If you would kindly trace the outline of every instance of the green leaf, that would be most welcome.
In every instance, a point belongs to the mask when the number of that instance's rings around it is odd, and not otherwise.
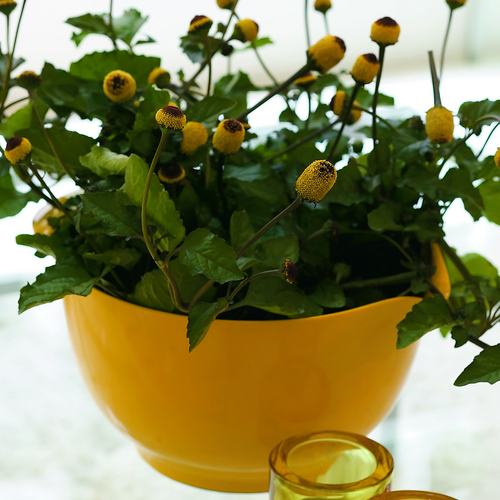
[[[258,271],[274,269],[278,269],[285,259],[289,259],[295,263],[299,261],[299,242],[296,234],[290,234],[282,236],[260,240],[257,249],[257,259],[261,262],[258,266]]]
[[[220,79],[214,86],[214,95],[232,99],[238,103],[236,107],[232,111],[233,116],[236,116],[247,109],[247,96],[248,92],[258,90],[258,88],[251,81],[247,74],[240,71],[236,74],[229,74]]]
[[[73,257],[58,262],[53,266],[47,268],[44,273],[37,276],[36,280],[33,284],[29,284],[21,289],[19,303],[19,314],[33,307],[56,300],[71,294],[86,296],[90,294],[93,286],[98,278],[93,278],[85,269],[80,258]]]
[[[237,265],[236,260],[236,255],[233,249],[222,240],[207,229],[199,228],[189,234],[182,246],[179,256],[180,262],[188,267],[192,275],[202,274],[208,278],[222,284],[230,281],[243,279],[244,277]]]
[[[420,211],[415,218],[415,227],[417,227],[416,234],[420,242],[424,243],[432,240],[436,240],[445,236],[445,234],[442,228],[442,218],[439,212]]]
[[[129,159],[129,157],[125,155],[117,154],[106,148],[95,145],[91,148],[91,152],[79,158],[81,165],[88,168],[92,172],[100,177],[105,178],[111,175],[124,175]]]
[[[12,179],[10,175],[6,175],[0,178],[0,219],[16,215],[31,201],[38,201],[39,199],[38,195],[31,191],[24,193],[18,192],[15,188]]]
[[[188,267],[181,263],[180,259],[175,259],[170,262],[170,270],[172,275],[176,282],[182,299],[185,303],[189,303],[195,295],[208,281],[203,275],[192,275]],[[202,295],[201,300],[206,301],[211,301],[215,298],[216,291],[213,287]]]
[[[252,238],[255,233],[249,217],[246,211],[234,211],[231,217],[230,224],[231,245],[233,246],[235,252],[237,252]],[[248,249],[243,256],[238,259],[238,265],[241,270],[245,270],[256,262],[255,257],[255,247],[254,245]]]
[[[263,38],[256,39],[253,43],[249,43],[243,47],[239,49],[236,49],[235,52],[242,52],[251,49],[255,46],[257,49],[264,46],[275,43],[268,37],[261,37]]]
[[[225,97],[213,96],[209,96],[200,101],[199,101],[189,108],[188,116],[190,121],[194,121],[211,125],[214,123],[221,114],[226,114],[236,106],[236,101]]]
[[[401,212],[401,208],[395,204],[391,203],[384,203],[377,208],[371,211],[368,215],[368,226],[374,231],[380,232],[385,231],[398,231],[403,230],[403,226],[397,223],[397,221]]]
[[[92,213],[102,220],[105,233],[111,236],[134,236],[142,234],[140,218],[140,211],[132,206],[126,206],[121,199],[119,194],[115,192],[113,193],[87,193],[80,196],[83,204],[84,213]]]
[[[38,122],[35,122],[36,118],[33,112],[33,103],[30,102],[28,105],[18,110],[7,118],[0,125],[0,134],[6,139],[17,136],[19,131],[30,128],[33,126],[39,127]],[[45,107],[43,114],[40,116],[44,116],[46,109]]]
[[[491,101],[487,99],[479,102],[466,102],[461,105],[458,112],[458,115],[460,119],[460,124],[465,128],[472,129],[477,119],[486,115],[500,115],[500,101]],[[479,134],[482,126],[491,124],[496,120],[484,120],[479,126],[476,126],[475,133]]]
[[[180,38],[181,42],[180,46],[189,59],[194,63],[201,63],[204,58],[204,48],[203,44],[198,41],[200,40],[194,39],[191,35],[187,35]]]
[[[60,232],[58,230],[49,236],[37,233],[32,235],[30,234],[21,234],[16,237],[16,242],[17,244],[33,248],[42,253],[53,257],[58,260],[68,257],[72,254],[72,249],[68,242],[62,237]]]
[[[98,14],[86,14],[81,16],[70,18],[66,20],[66,23],[89,33],[90,34],[99,34],[110,35],[109,25],[107,21],[104,14],[96,15]]]
[[[130,297],[131,301],[137,304],[148,308],[166,312],[173,312],[175,308],[169,291],[168,280],[163,272],[158,268],[143,275],[140,281],[136,286],[133,293]]]
[[[310,296],[319,306],[326,308],[340,308],[345,306],[346,302],[345,296],[343,291],[339,284],[338,284],[333,280],[329,279],[325,279],[320,281],[314,292]]]
[[[252,182],[256,180],[264,180],[270,177],[270,171],[261,165],[249,165],[241,167],[232,165],[224,165],[224,179],[227,180],[232,179],[236,179],[245,182]]]
[[[75,76],[85,79],[98,81],[102,82],[107,74],[116,69],[120,69],[129,73],[134,77],[138,86],[146,86],[149,73],[154,69],[160,66],[161,61],[159,58],[133,54],[127,51],[113,51],[109,52],[96,52],[86,55],[82,59],[70,65],[70,73]]]
[[[479,185],[478,189],[483,201],[484,207],[483,212],[486,218],[490,221],[500,225],[500,181],[496,180],[488,180]]]
[[[168,105],[171,99],[169,91],[165,90],[157,89],[151,85],[149,85],[144,94],[143,99],[140,104],[138,110],[141,115],[148,117],[152,114],[156,114],[158,110]]]
[[[113,26],[116,36],[128,45],[132,46],[132,41],[140,29],[146,22],[148,20],[148,16],[142,17],[141,13],[135,9],[126,10],[122,16],[113,19]]]
[[[362,203],[367,200],[367,194],[361,187],[361,182],[362,176],[356,163],[356,161],[350,161],[348,165],[338,171],[338,181],[334,187],[325,197],[323,201],[330,203],[337,203],[346,206],[350,206]]]
[[[108,250],[99,254],[93,253],[86,253],[82,255],[86,259],[122,267],[128,270],[132,269],[141,257],[141,255],[135,248],[120,248],[122,249]]]
[[[405,318],[397,325],[398,333],[397,348],[400,349],[409,346],[427,333],[435,329],[450,326],[453,322],[452,318],[445,299],[440,294],[435,296],[423,299],[422,301],[413,306],[412,311],[407,314]]]
[[[163,238],[159,245],[161,249],[170,251],[174,249],[184,237],[185,233],[185,229],[179,213],[176,208],[168,193],[160,182],[154,173],[150,188],[147,207],[147,216],[150,224],[155,225],[158,229],[154,236],[157,240],[167,234],[171,236],[167,238]],[[135,155],[131,155],[127,166],[123,191],[129,198],[132,204],[138,207],[142,207],[142,200],[149,168],[142,159]]]
[[[249,305],[273,313],[290,317],[305,317],[321,315],[323,310],[310,298],[302,291],[295,286],[287,283],[280,278],[271,276],[257,279],[251,282],[246,296],[244,300]]]
[[[189,340],[189,352],[199,345],[206,335],[212,323],[227,304],[226,299],[219,299],[219,301],[215,303],[210,303],[200,302],[196,303],[190,311],[187,330],[187,337]]]
[[[482,382],[486,382],[493,384],[500,380],[500,344],[486,348],[474,358],[473,362],[468,366],[464,370],[454,383],[457,386],[463,386],[474,383]]]

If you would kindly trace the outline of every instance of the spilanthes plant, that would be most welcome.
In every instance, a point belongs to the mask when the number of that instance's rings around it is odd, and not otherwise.
[[[161,58],[134,54],[136,45],[155,41],[140,31],[147,18],[133,8],[119,17],[109,14],[88,14],[66,21],[77,30],[71,38],[78,46],[86,36],[107,37],[110,50],[85,55],[66,71],[47,62],[39,75],[19,68],[23,60],[15,53],[17,39],[8,31],[0,71],[0,173],[0,217],[15,216],[26,204],[38,202],[48,209],[34,220],[35,233],[18,235],[17,243],[34,248],[37,256],[49,259],[46,271],[20,291],[19,312],[70,294],[89,295],[94,287],[120,300],[188,317],[186,349],[195,349],[209,333],[214,319],[272,320],[329,314],[408,294],[422,299],[398,326],[397,346],[402,349],[437,327],[461,346],[472,342],[480,352],[457,379],[456,385],[500,380],[500,342],[485,342],[483,335],[500,322],[500,275],[484,257],[476,254],[461,257],[447,244],[442,218],[454,200],[461,200],[472,217],[500,224],[500,150],[490,157],[468,143],[471,137],[485,145],[491,139],[482,128],[500,122],[500,102],[466,102],[458,109],[445,108],[449,96],[439,91],[446,45],[453,12],[466,1],[447,0],[451,11],[438,72],[431,53],[428,92],[434,96],[434,106],[424,115],[385,120],[378,108],[394,105],[393,99],[379,92],[384,60],[399,40],[401,28],[391,17],[380,17],[365,34],[367,53],[377,43],[379,54],[350,55],[343,40],[330,34],[308,43],[301,54],[282,53],[297,62],[296,71],[281,82],[267,67],[261,53],[271,41],[251,19],[240,19],[236,0],[217,0],[218,20],[199,15],[186,20],[180,47],[196,66],[192,74],[163,69]],[[247,73],[230,71],[230,61],[240,56],[231,44],[254,51],[266,74],[265,86],[258,86]],[[279,95],[284,105],[275,131],[263,133],[252,122],[252,113]],[[430,244],[436,243],[444,255],[452,282],[452,296],[446,297],[430,282],[435,271]],[[97,139],[67,129],[69,117],[102,122]],[[15,1],[0,0],[0,11],[21,24],[26,1],[11,15]],[[71,180],[76,185],[69,197],[55,197],[54,185]],[[228,73],[216,80],[212,79],[212,61],[223,61]],[[332,2],[316,0],[314,7],[325,19]],[[305,94],[309,103],[307,117],[298,112],[297,101]],[[258,103],[248,106],[249,92],[264,93]],[[335,68],[344,58],[353,80]],[[10,91],[15,85],[24,96],[14,101]],[[169,47],[160,47],[158,53],[168,53]]]

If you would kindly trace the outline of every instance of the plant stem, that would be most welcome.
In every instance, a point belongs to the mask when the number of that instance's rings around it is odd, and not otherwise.
[[[45,128],[44,123],[40,116],[34,98],[30,94],[30,98],[33,105],[33,110],[38,121],[40,125],[45,138],[48,144],[63,171],[72,179],[76,182],[76,178],[75,176],[64,163],[57,150],[47,129]]]
[[[379,88],[381,80],[386,46],[385,44],[379,44],[379,57],[380,69],[378,73],[376,82],[375,91],[373,96],[372,107],[373,112],[372,127],[373,148],[375,149],[377,142],[377,117],[376,112],[378,103],[379,93]]]
[[[252,40],[251,44],[254,51],[262,67],[266,73],[276,86],[279,85],[277,81],[272,74],[262,59],[254,42]]]
[[[308,14],[308,0],[305,0],[305,12],[305,27],[306,33],[307,49],[311,46],[310,33],[309,29]]]
[[[114,50],[117,51],[118,49],[116,38],[116,34],[114,30],[112,13],[113,9],[113,0],[110,0],[109,15],[109,25],[112,43],[113,43]]]
[[[450,247],[444,239],[440,238],[437,242],[442,251],[448,256],[462,276],[464,280],[470,283],[474,283],[474,279],[465,265],[460,258],[456,253],[454,249]]]
[[[293,81],[301,76],[306,73],[310,68],[308,63],[283,83],[277,86],[272,90],[259,102],[236,117],[237,120],[240,120],[244,118],[249,114],[258,108],[274,96],[280,92],[288,87]]]
[[[19,99],[10,103],[4,107],[4,111],[13,106],[21,102],[29,99],[29,97],[25,97],[20,99]]]
[[[13,45],[12,50],[9,55],[9,57],[5,74],[4,86],[0,103],[0,118],[3,116],[4,108],[8,93],[8,83],[9,83],[13,60],[19,32],[20,27],[26,3],[27,0],[23,0],[23,4],[21,10],[18,22]]]
[[[285,217],[292,212],[301,205],[302,201],[298,196],[291,204],[259,230],[236,254],[236,259],[238,259],[259,239],[270,229]]]
[[[330,31],[328,23],[327,16],[326,12],[322,15],[324,15],[324,21],[326,33],[326,35],[329,35],[330,33]]]
[[[208,81],[207,88],[206,97],[210,96],[211,91],[212,73],[212,56],[209,36],[207,35],[205,39],[205,45],[207,53],[208,65]]]
[[[272,276],[279,276],[280,274],[279,270],[270,270],[261,272],[251,276],[244,280],[242,280],[228,298],[228,301],[231,302],[240,290],[245,286],[251,282],[261,277]]]
[[[433,53],[432,51],[428,51],[430,67],[433,88],[434,102],[434,106],[442,106],[440,95],[440,81],[436,69]]]
[[[227,227],[228,223],[228,204],[226,196],[224,191],[223,184],[223,171],[225,156],[226,155],[220,154],[218,161],[217,168],[217,184],[219,195],[221,199],[223,208],[223,212],[222,219],[223,225]]]
[[[6,32],[7,44],[6,42],[7,48],[7,53],[9,56],[10,52],[10,15],[9,13],[6,17]]]
[[[479,152],[476,157],[479,158],[482,154],[483,153],[486,146],[493,134],[496,130],[500,124],[500,122],[497,122],[495,126],[493,127],[488,136],[480,151]]]
[[[483,349],[490,347],[492,347],[488,344],[487,344],[476,337],[472,336],[469,336],[467,340],[470,342]]]
[[[180,98],[184,99],[187,103],[192,104],[193,104],[198,101],[193,97],[190,95],[186,93],[180,88],[175,85],[171,84],[169,84],[166,88],[170,91],[174,93]]]
[[[376,119],[382,122],[390,128],[393,132],[397,132],[397,128],[393,125],[387,120],[377,114]],[[375,115],[374,114],[373,110],[371,110],[363,106],[359,105],[353,105],[353,109],[362,111],[371,115]]]
[[[386,286],[404,283],[409,281],[418,276],[416,272],[412,271],[392,276],[359,281],[348,282],[340,285],[344,289],[358,289],[368,287]]]
[[[343,109],[342,123],[341,127],[333,144],[328,155],[327,160],[331,160],[339,143],[341,138],[349,116],[355,100],[357,94],[362,85],[361,83],[356,82],[352,92],[350,100],[347,107]]]
[[[441,55],[440,68],[440,72],[439,76],[440,80],[442,80],[444,64],[445,57],[445,53],[448,39],[452,20],[453,11],[454,10],[450,8],[450,13],[444,40]]]
[[[264,159],[264,163],[270,162],[276,158],[283,155],[304,144],[308,142],[315,137],[320,135],[338,123],[340,119],[338,119],[333,122],[311,133],[302,139],[292,144],[286,148]]]

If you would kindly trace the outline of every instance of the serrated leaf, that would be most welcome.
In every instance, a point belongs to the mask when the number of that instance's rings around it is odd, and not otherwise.
[[[257,259],[261,262],[258,266],[258,271],[273,269],[278,269],[285,259],[290,259],[293,263],[298,262],[299,258],[299,244],[297,235],[293,234],[286,235],[267,239],[260,241],[257,248]]]
[[[92,260],[106,264],[109,264],[122,267],[128,270],[132,269],[141,257],[141,255],[135,248],[120,248],[122,249],[110,250],[97,254],[95,253],[86,253],[82,255],[86,259]]]
[[[264,180],[270,177],[271,173],[268,169],[261,165],[250,165],[242,167],[231,165],[224,165],[224,180],[235,179],[245,182],[252,182],[256,180]]]
[[[163,238],[159,245],[161,249],[170,251],[174,249],[184,237],[185,233],[185,229],[179,213],[176,208],[168,193],[160,182],[154,173],[150,188],[147,207],[147,211],[148,223],[155,225],[158,230],[153,237],[158,239],[167,234],[172,236],[168,238]],[[125,175],[125,183],[122,189],[134,205],[138,207],[142,207],[143,194],[145,187],[149,168],[142,159],[135,155],[131,155],[127,167]]]
[[[68,244],[62,237],[59,232],[55,232],[49,236],[37,233],[32,235],[30,234],[21,234],[16,237],[16,242],[17,244],[33,248],[42,253],[53,257],[58,260],[63,259],[70,256],[72,252],[72,248]]]
[[[21,289],[19,301],[19,314],[33,307],[56,300],[71,294],[85,296],[90,294],[93,286],[98,278],[93,278],[85,269],[82,262],[79,258],[75,257],[59,261],[53,266],[47,268],[44,273],[37,276],[36,280],[33,284],[29,284]]]
[[[219,303],[213,303],[197,302],[192,308],[189,313],[189,317],[187,331],[187,337],[189,340],[189,353],[198,346],[205,337],[211,325],[221,311]]]
[[[91,152],[79,158],[81,164],[95,174],[103,178],[105,178],[111,175],[124,175],[129,159],[129,157],[125,155],[115,153],[106,148],[95,145],[92,147]]]
[[[222,284],[230,281],[243,279],[244,277],[237,265],[236,260],[236,255],[233,248],[228,245],[220,238],[207,229],[199,228],[190,233],[183,244],[179,256],[181,263],[188,267],[192,275],[202,274],[208,278]]]
[[[476,253],[469,253],[460,257],[465,266],[473,276],[485,276],[494,279],[498,274],[498,270],[484,257]],[[447,261],[447,266],[451,284],[454,284],[463,281],[463,277],[451,261]]]
[[[31,191],[24,193],[18,192],[15,188],[12,179],[10,175],[5,175],[0,178],[0,219],[16,215],[31,201],[38,201],[40,197]]]
[[[262,277],[251,282],[246,296],[244,300],[249,305],[277,314],[294,318],[321,315],[323,311],[317,304],[302,291],[295,286],[287,283],[279,277]]]
[[[397,348],[400,349],[409,346],[427,333],[435,329],[450,326],[453,322],[452,318],[445,299],[440,294],[435,296],[423,299],[422,301],[413,306],[412,311],[407,314],[405,318],[397,325],[398,333]]]
[[[103,14],[86,14],[81,16],[69,18],[66,21],[66,23],[72,26],[80,29],[89,33],[109,35],[110,31],[109,25]]]
[[[253,43],[249,43],[242,48],[234,50],[236,51],[234,52],[242,52],[250,49],[263,47],[274,43],[269,37],[263,37],[255,40]]]
[[[175,308],[169,290],[168,281],[164,273],[159,269],[155,269],[155,270],[145,273],[137,284],[130,298],[136,304],[149,308],[166,312],[173,312]]]
[[[133,207],[124,205],[118,193],[113,193],[88,193],[81,195],[84,213],[92,213],[102,220],[105,233],[111,236],[132,236],[141,235],[140,211]]]
[[[465,128],[473,129],[472,128],[477,119],[486,115],[500,115],[500,101],[491,101],[487,99],[486,100],[475,102],[464,102],[460,107],[458,113],[460,120],[460,124]],[[482,126],[491,124],[496,120],[484,120],[475,131],[478,135]]]
[[[142,17],[141,13],[133,8],[132,9],[126,10],[122,16],[113,19],[113,26],[116,36],[128,45],[132,46],[132,41],[140,29],[146,22],[148,20],[148,16]]]
[[[249,217],[246,211],[234,211],[231,217],[230,226],[231,245],[237,253],[252,237],[255,233]],[[255,258],[255,246],[253,246],[247,250],[244,255],[239,258],[237,262],[240,269],[244,270],[248,268],[252,265],[257,262]]]
[[[467,366],[460,376],[455,380],[454,385],[459,386],[463,386],[474,383],[483,382],[494,384],[500,380],[500,344],[485,348],[482,352],[477,355],[469,366]]]
[[[392,203],[384,203],[377,208],[371,211],[368,215],[368,226],[374,231],[380,232],[387,231],[402,231],[404,227],[397,222],[401,211],[400,207]]]
[[[216,96],[209,96],[191,106],[188,112],[189,120],[212,125],[222,113],[225,115],[235,107],[237,103],[232,99]]]
[[[345,306],[346,302],[345,296],[343,291],[339,284],[338,284],[333,280],[328,279],[321,280],[314,291],[310,296],[319,306],[326,308],[340,308]]]

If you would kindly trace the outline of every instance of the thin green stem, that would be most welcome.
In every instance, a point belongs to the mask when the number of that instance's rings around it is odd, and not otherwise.
[[[214,280],[209,280],[205,285],[198,290],[198,291],[193,297],[190,303],[189,304],[188,308],[191,309],[203,295],[206,291],[210,289],[215,282]]]
[[[229,312],[238,308],[244,307],[248,305],[249,305],[247,301],[243,300],[239,302],[230,306],[224,310],[224,313]]]
[[[237,120],[241,120],[265,103],[274,96],[280,92],[285,89],[295,80],[301,76],[305,73],[310,69],[309,64],[306,64],[298,71],[283,83],[277,86],[266,95],[263,99],[253,106],[245,111],[239,114],[236,118]]]
[[[444,65],[445,57],[445,53],[448,39],[452,20],[453,13],[453,9],[450,8],[450,13],[444,40],[441,54],[440,69],[439,77],[442,81]]]
[[[481,149],[477,155],[476,157],[479,158],[482,154],[487,144],[498,127],[499,127],[500,123],[497,122],[490,132]]]
[[[113,18],[112,14],[113,10],[113,0],[110,0],[109,15],[109,27],[112,41],[114,49],[116,52],[118,50],[116,34],[114,30],[113,22]]]
[[[8,85],[10,78],[15,50],[17,43],[18,36],[21,23],[26,3],[27,0],[23,0],[23,4],[21,10],[17,26],[13,45],[12,50],[9,55],[9,57],[5,74],[4,86],[0,103],[0,118],[3,116],[4,108],[7,97],[9,90]]]
[[[324,17],[324,21],[326,33],[326,35],[329,35],[330,33],[330,31],[327,16],[326,11],[323,15]]]
[[[328,155],[327,160],[331,160],[339,143],[346,125],[354,103],[357,94],[362,85],[362,84],[356,82],[352,92],[350,100],[347,107],[343,109],[342,118],[342,124],[338,134],[332,146]]]
[[[205,39],[205,45],[207,53],[208,65],[208,79],[206,95],[207,97],[210,96],[211,91],[212,79],[212,55],[211,50],[210,39],[207,35]]]
[[[395,132],[397,132],[397,128],[393,125],[387,120],[380,116],[380,115],[376,114],[375,117],[376,115],[377,120],[381,121]],[[371,110],[363,106],[359,105],[353,105],[353,109],[362,111],[369,114],[373,116],[375,113]]]
[[[10,52],[10,15],[9,13],[6,17],[6,30],[7,44],[6,42],[7,49],[7,53],[9,56]]]
[[[379,57],[380,69],[377,76],[375,90],[373,97],[372,106],[373,113],[372,118],[372,130],[373,146],[375,150],[377,142],[377,116],[376,114],[379,96],[379,90],[382,74],[385,55],[386,44],[379,44]]]
[[[184,99],[188,104],[193,104],[198,101],[192,96],[183,91],[182,89],[175,85],[171,84],[170,84],[166,86],[167,89],[175,94],[180,98]],[[190,91],[193,92],[193,90]]]
[[[229,295],[228,300],[230,303],[234,299],[238,292],[244,287],[251,282],[259,278],[269,276],[279,276],[281,272],[277,269],[275,270],[270,270],[261,272],[251,276],[241,281],[231,294]]]
[[[349,282],[339,285],[344,289],[356,289],[374,287],[383,286],[387,286],[404,283],[408,282],[417,277],[417,273],[413,271],[404,273],[387,277],[378,278],[366,280]]]
[[[10,103],[4,107],[4,111],[13,106],[19,103],[29,99],[29,97],[25,97],[20,99],[19,99]]]
[[[454,249],[449,246],[443,238],[436,240],[440,248],[449,258],[455,266],[465,280],[469,283],[475,283],[473,276],[471,274],[463,262],[460,258],[456,253]]]
[[[304,5],[305,3],[305,11],[304,9],[305,17],[304,16],[305,22],[306,38],[307,44],[307,49],[311,46],[310,33],[309,29],[308,12],[308,0],[305,0]]]
[[[264,159],[264,162],[267,163],[275,159],[276,158],[285,154],[308,142],[314,138],[320,135],[337,124],[340,120],[338,119],[333,122],[311,133],[302,139],[292,144],[286,148]]]
[[[472,336],[469,336],[467,340],[472,343],[481,348],[484,349],[491,347],[489,344],[487,344],[476,337]]]
[[[262,67],[266,73],[273,82],[275,85],[279,85],[278,82],[272,74],[262,59],[254,42],[252,40],[251,45]]]
[[[224,226],[228,226],[228,205],[227,198],[224,191],[223,184],[223,171],[225,156],[226,155],[220,154],[218,161],[217,168],[217,185],[220,198],[221,198],[223,210],[222,220]]]
[[[434,106],[442,106],[440,94],[440,81],[436,69],[433,53],[432,51],[428,51],[430,67],[432,81],[434,100]]]

